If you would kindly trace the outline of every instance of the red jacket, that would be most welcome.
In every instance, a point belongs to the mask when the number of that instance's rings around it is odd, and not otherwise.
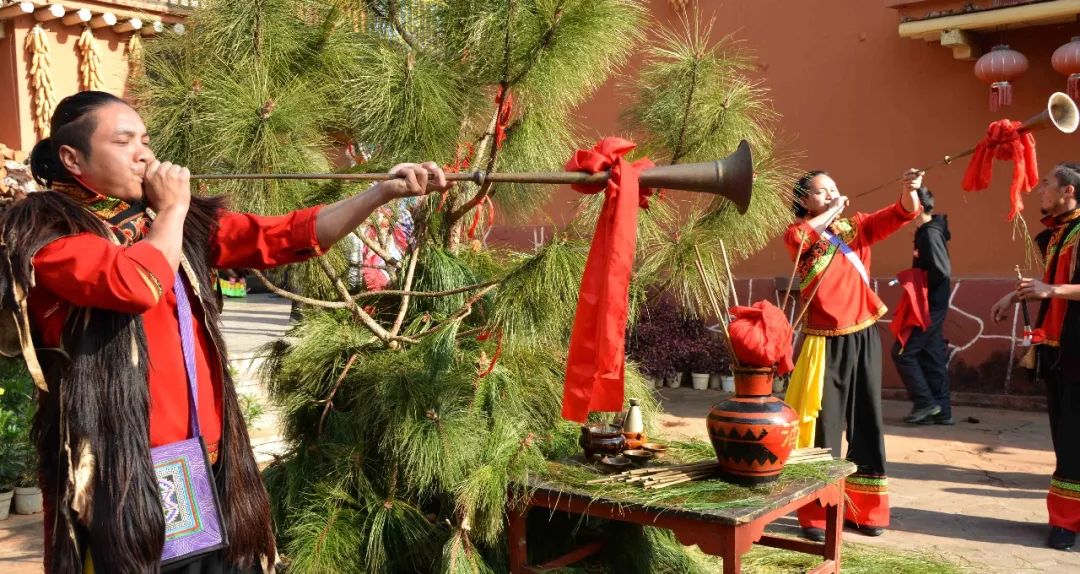
[[[59,347],[63,325],[70,306],[100,308],[142,316],[148,346],[149,422],[151,448],[189,438],[189,418],[187,382],[182,355],[175,297],[173,289],[175,272],[159,250],[146,241],[139,241],[129,247],[122,247],[96,235],[85,233],[59,239],[45,246],[34,257],[35,285],[29,295],[29,312],[44,346]],[[219,268],[267,268],[303,260],[322,252],[314,229],[319,206],[280,216],[269,217],[223,212],[216,235],[211,241],[212,266]],[[216,357],[199,313],[194,313],[199,416],[202,434],[207,444],[213,446],[220,440],[222,424],[221,372],[216,366]],[[189,299],[197,300],[188,284]]]
[[[826,239],[818,234],[806,221],[798,221],[788,227],[784,240],[792,259],[799,258],[798,268],[803,296],[808,297],[817,288],[809,307],[803,332],[814,335],[835,336],[856,332],[870,326],[888,310],[870,285],[866,284],[854,265],[834,246]],[[850,218],[835,221],[828,229],[843,240],[861,260],[868,275],[871,261],[871,246],[890,235],[917,216],[919,211],[909,212],[899,202],[870,214],[858,212]]]

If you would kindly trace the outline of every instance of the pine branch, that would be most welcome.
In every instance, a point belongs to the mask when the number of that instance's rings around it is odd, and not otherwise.
[[[675,164],[682,158],[685,148],[685,138],[690,119],[694,94],[697,86],[697,74],[700,60],[695,57],[691,70],[690,84],[681,124],[678,142],[672,154],[671,164]]]
[[[416,335],[417,339],[436,332],[455,322],[460,321],[470,315],[472,311],[472,306],[491,290],[495,288],[498,284],[494,284],[486,287],[469,299],[461,309],[440,323]]]
[[[493,280],[485,282],[444,291],[419,291],[397,290],[365,291],[351,295],[355,298],[386,296],[438,297],[442,297],[461,293],[492,286],[497,286],[501,280]]]
[[[327,397],[323,402],[325,403],[323,411],[320,417],[317,433],[317,436],[321,436],[324,428],[325,420],[333,406],[333,400],[336,394],[343,383],[347,374],[355,361],[359,355],[355,353],[350,356],[345,365],[333,388]]]
[[[290,300],[314,306],[331,309],[339,309],[348,307],[348,303],[344,302],[339,302],[319,300],[309,298],[290,292],[275,285],[259,271],[252,269],[251,271],[269,291],[277,295]]]
[[[562,17],[563,13],[562,7],[563,1],[561,0],[556,5],[553,14],[553,21],[546,31],[542,34],[541,40],[530,53],[529,61],[518,74],[513,77],[508,83],[510,86],[519,84],[527,75],[538,62],[542,53],[550,46]]]
[[[387,20],[402,39],[412,50],[419,50],[415,40],[405,27],[399,17],[400,13],[397,0],[389,0],[388,5],[388,13],[384,13],[374,6],[369,7],[380,18]]]
[[[491,144],[491,150],[486,167],[486,172],[490,173],[494,168],[498,153],[498,146],[493,143],[500,114],[501,106],[497,105],[491,121],[478,148],[477,157],[482,157],[487,151],[487,146]],[[448,215],[446,224],[447,234],[451,233],[456,223],[470,211],[479,205],[489,193],[493,182],[485,182],[478,192],[464,204]]]
[[[405,294],[402,298],[397,316],[390,330],[390,335],[395,337],[399,333],[410,303],[410,295]],[[420,246],[419,244],[414,248],[407,272],[404,285],[404,291],[408,292],[411,289],[418,259],[419,259]]]
[[[335,271],[325,259],[320,257],[318,263],[339,293],[354,316],[360,322],[377,337],[385,343],[390,344],[394,338],[387,330],[380,325],[368,314],[360,307],[352,297],[344,283]]]

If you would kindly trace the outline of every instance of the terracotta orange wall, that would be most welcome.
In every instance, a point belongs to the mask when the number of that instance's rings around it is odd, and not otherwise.
[[[783,115],[783,135],[788,151],[802,155],[801,167],[829,169],[845,194],[854,195],[896,177],[907,168],[935,163],[945,154],[953,154],[975,145],[990,122],[1004,116],[1023,120],[1044,108],[1048,94],[1065,89],[1065,78],[1052,71],[1049,60],[1053,50],[1079,31],[1079,25],[1042,27],[1009,32],[1004,36],[1011,46],[1027,55],[1032,66],[1015,85],[1015,105],[995,114],[988,111],[988,86],[974,77],[973,62],[954,60],[949,49],[934,44],[898,37],[899,14],[880,0],[797,2],[786,0],[697,0],[703,20],[715,17],[714,38],[731,34],[757,55],[760,78],[771,92],[777,110]],[[1007,187],[1012,167],[997,165],[992,188],[979,194],[965,194],[959,187],[964,167],[961,162],[929,172],[926,183],[936,194],[938,211],[950,214],[954,271],[957,277],[1007,277],[1024,260],[1021,242],[1011,240],[1012,224],[1004,220],[1009,208]],[[616,77],[579,111],[581,124],[591,127],[590,137],[622,133],[617,118],[631,96],[618,90]],[[901,231],[875,248],[872,273],[884,277],[910,266],[912,228]],[[1045,131],[1037,134],[1040,165],[1043,170],[1062,160],[1080,161],[1080,137]],[[787,276],[791,267],[782,248],[776,242],[736,269],[741,278]],[[853,202],[854,210],[873,210],[893,200],[897,193],[884,190]],[[678,21],[667,0],[652,0],[651,7],[658,27]],[[566,204],[576,199],[572,192],[560,192],[546,211],[553,218],[567,213]],[[1039,227],[1036,197],[1031,197],[1025,216],[1034,230]],[[633,75],[637,61],[621,73]]]
[[[0,63],[0,109],[5,110],[5,121],[0,128],[0,142],[14,149],[29,151],[37,140],[32,121],[29,76],[30,57],[24,46],[26,37],[36,21],[28,14],[3,23],[7,28],[7,37],[0,41],[0,54],[4,55]],[[58,20],[42,23],[45,29],[50,53],[50,68],[52,84],[57,101],[79,90],[77,41],[82,30],[81,26],[65,26]],[[127,73],[126,46],[130,34],[118,34],[109,29],[94,30],[98,55],[101,61],[101,74],[105,91],[120,95],[124,94]]]

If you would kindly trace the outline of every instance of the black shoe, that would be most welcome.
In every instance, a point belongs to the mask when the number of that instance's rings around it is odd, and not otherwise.
[[[1076,537],[1076,533],[1061,527],[1055,526],[1051,528],[1047,541],[1047,546],[1056,550],[1069,551],[1074,545]]]
[[[940,414],[941,410],[940,406],[936,404],[914,410],[908,415],[903,418],[903,422],[918,424],[930,417]]]
[[[861,526],[852,521],[845,519],[844,522],[845,526],[852,528],[864,535],[872,537],[877,537],[883,535],[886,529],[881,527]]]
[[[917,424],[928,425],[932,424],[936,425],[953,426],[957,423],[955,420],[950,414],[941,413],[928,417]]]
[[[808,540],[815,542],[824,542],[826,538],[825,530],[820,528],[808,527],[804,527],[802,530],[802,536]]]

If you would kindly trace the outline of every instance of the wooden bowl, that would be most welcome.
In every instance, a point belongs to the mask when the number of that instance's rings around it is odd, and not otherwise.
[[[660,456],[666,452],[668,448],[667,446],[659,443],[644,443],[641,448],[647,451],[651,452],[656,456]]]
[[[650,451],[642,449],[632,449],[630,450],[623,451],[622,455],[637,465],[644,464],[655,457],[654,453]]]
[[[600,463],[605,467],[616,470],[623,470],[633,466],[633,462],[628,458],[622,455],[607,455],[609,456],[604,456],[600,459]]]

